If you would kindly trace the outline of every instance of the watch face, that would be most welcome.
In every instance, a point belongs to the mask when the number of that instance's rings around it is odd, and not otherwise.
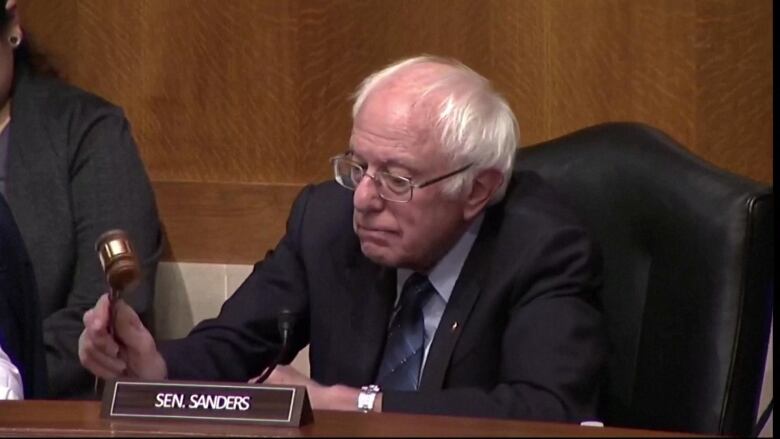
[[[376,395],[379,390],[379,387],[375,385],[370,385],[368,386],[363,386],[359,394],[358,399],[357,405],[359,410],[363,412],[367,412],[372,411]]]

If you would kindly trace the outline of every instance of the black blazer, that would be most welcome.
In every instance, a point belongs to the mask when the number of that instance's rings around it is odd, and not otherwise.
[[[606,352],[605,329],[593,294],[600,284],[601,257],[581,224],[536,174],[516,172],[503,202],[488,209],[478,237],[462,269],[431,346],[418,392],[385,391],[383,395],[383,410],[438,414],[574,421],[593,419]],[[185,339],[160,344],[171,379],[217,379],[243,381],[258,374],[278,351],[277,314],[286,307],[300,314],[289,362],[297,351],[310,342],[311,377],[326,386],[339,383],[355,387],[373,383],[381,358],[389,319],[396,294],[395,269],[380,267],[363,256],[352,226],[352,193],[331,182],[305,188],[295,202],[288,222],[286,235],[224,304],[218,317],[199,323]]]
[[[32,267],[23,242],[10,210],[7,205],[4,197],[0,194],[0,345],[19,370],[22,378],[25,399],[46,398],[48,394],[46,365],[43,345],[41,324],[35,280]]]

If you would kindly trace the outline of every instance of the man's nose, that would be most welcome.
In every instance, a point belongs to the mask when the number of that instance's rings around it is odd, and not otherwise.
[[[379,196],[377,184],[372,176],[365,174],[356,188],[355,187],[353,200],[355,209],[359,211],[363,211],[380,210],[384,204],[384,200]]]

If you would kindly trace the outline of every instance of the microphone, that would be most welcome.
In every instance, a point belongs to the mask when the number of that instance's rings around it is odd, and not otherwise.
[[[282,309],[277,319],[277,325],[281,338],[281,347],[279,353],[269,366],[265,370],[256,380],[257,383],[262,383],[268,378],[275,368],[287,354],[289,347],[289,339],[297,319],[296,315],[291,312],[290,310],[285,308],[286,309]]]

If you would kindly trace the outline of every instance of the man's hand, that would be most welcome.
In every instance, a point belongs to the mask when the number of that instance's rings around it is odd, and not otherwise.
[[[278,366],[273,371],[264,384],[281,385],[297,385],[306,386],[313,409],[328,410],[356,411],[359,389],[349,387],[341,385],[324,386],[308,378],[291,366]],[[378,412],[381,411],[381,393],[377,395],[374,407],[374,411]],[[256,378],[249,381],[254,383]]]
[[[79,339],[79,358],[82,365],[97,376],[105,379],[123,376],[136,377],[144,379],[164,379],[168,373],[164,360],[157,350],[153,337],[143,325],[134,310],[122,300],[115,302],[116,310],[114,326],[115,333],[113,337],[108,331],[109,301],[106,293],[98,301],[95,306],[84,314],[83,320],[85,328]]]

